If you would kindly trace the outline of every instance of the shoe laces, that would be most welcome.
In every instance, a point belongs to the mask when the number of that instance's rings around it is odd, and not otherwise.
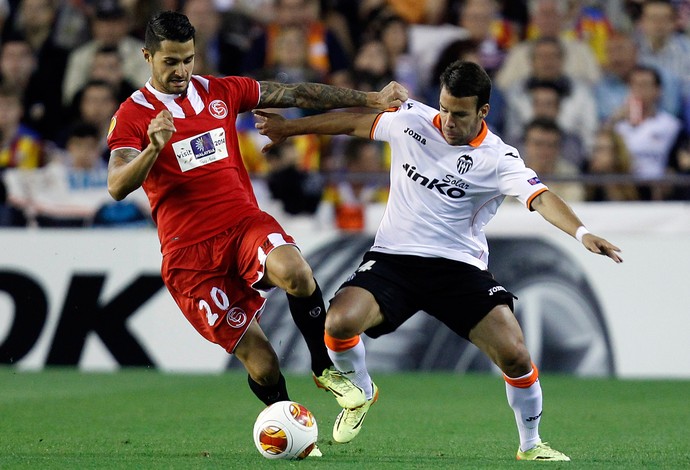
[[[325,375],[329,375],[336,386],[340,389],[347,392],[358,389],[359,388],[355,386],[352,381],[345,377],[340,371],[334,370],[327,370]]]
[[[358,423],[361,419],[362,415],[366,413],[365,406],[361,406],[353,409],[344,409],[344,413],[343,420],[345,422],[349,425],[354,425]]]

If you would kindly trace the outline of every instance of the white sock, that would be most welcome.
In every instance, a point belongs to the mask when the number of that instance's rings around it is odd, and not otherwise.
[[[533,384],[525,388],[516,387],[506,382],[506,392],[509,404],[514,412],[520,439],[520,448],[522,452],[530,449],[536,445],[540,440],[539,431],[539,426],[542,410],[542,392],[538,378]],[[534,371],[523,377],[528,378]]]
[[[328,349],[328,354],[337,369],[342,372],[347,377],[356,385],[363,389],[367,400],[371,399],[373,395],[372,381],[366,367],[365,357],[366,353],[364,344],[360,337],[360,341],[353,347],[347,350],[338,352]]]

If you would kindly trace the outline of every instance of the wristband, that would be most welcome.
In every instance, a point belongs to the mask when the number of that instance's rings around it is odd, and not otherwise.
[[[590,233],[585,226],[581,226],[577,228],[575,235],[576,240],[581,243],[582,243],[583,236]]]

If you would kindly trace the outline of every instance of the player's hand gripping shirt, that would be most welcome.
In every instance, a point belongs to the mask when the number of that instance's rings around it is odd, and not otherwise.
[[[164,94],[156,90],[148,83],[129,97],[120,107],[113,118],[108,139],[110,149],[132,148],[141,152],[149,143],[147,132],[149,123],[160,111],[167,109],[172,113],[177,131],[162,150],[143,184],[151,206],[153,219],[157,226],[163,254],[206,239],[227,229],[249,214],[259,211],[250,180],[241,158],[235,126],[237,115],[256,106],[259,100],[259,84],[254,80],[241,77],[226,77],[222,78],[193,76],[185,96]]]
[[[382,221],[377,232],[372,250],[396,254],[406,254],[453,259],[486,269],[488,262],[488,245],[483,228],[495,214],[505,196],[515,196],[529,208],[534,197],[548,189],[540,181],[534,171],[526,167],[517,150],[506,144],[482,123],[482,131],[469,145],[451,146],[443,139],[439,111],[414,100],[407,100],[397,111],[380,113],[371,131],[374,139],[389,142],[391,147],[390,196]]]

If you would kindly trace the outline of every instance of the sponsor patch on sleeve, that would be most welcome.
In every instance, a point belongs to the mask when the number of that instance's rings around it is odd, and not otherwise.
[[[539,178],[538,177],[534,177],[527,180],[530,185],[534,185],[541,184],[541,182]]]

